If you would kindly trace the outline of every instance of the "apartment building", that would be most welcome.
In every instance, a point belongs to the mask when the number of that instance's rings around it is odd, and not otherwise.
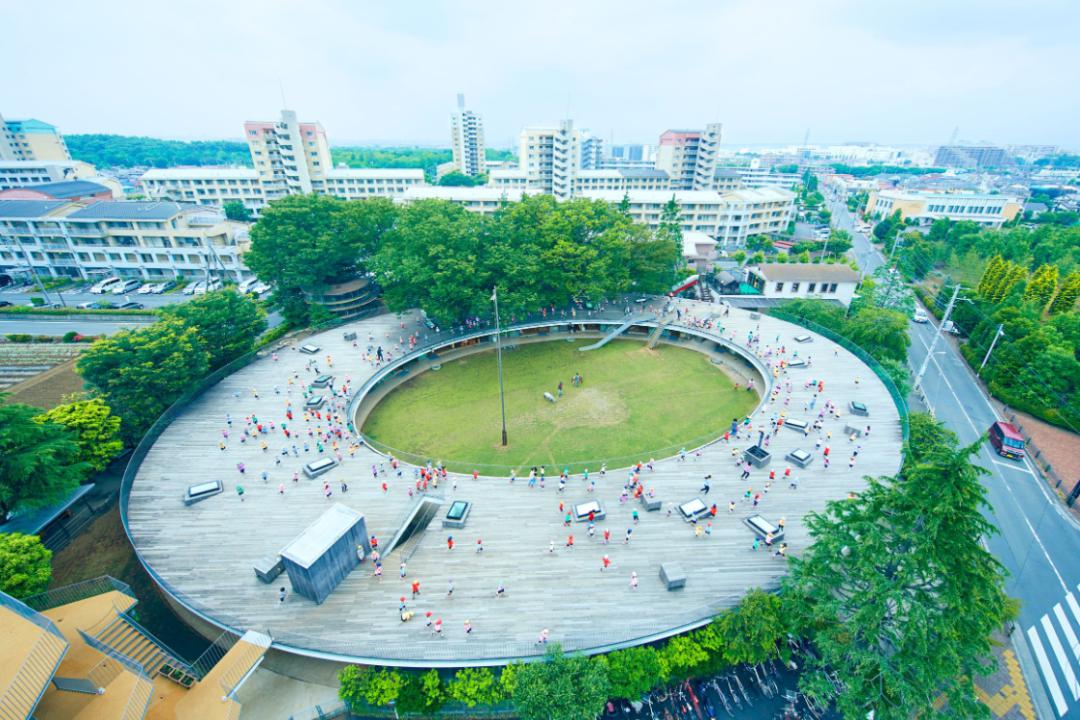
[[[670,178],[666,172],[652,168],[641,168],[637,169],[614,169],[580,170],[574,180],[574,196],[591,191],[609,191],[670,190],[671,186]]]
[[[474,112],[465,109],[464,94],[457,95],[458,109],[451,117],[451,143],[453,168],[458,172],[470,176],[480,175],[484,173],[485,149],[482,118]]]
[[[523,195],[541,194],[536,190],[522,189],[510,190],[486,186],[466,187],[444,186],[420,186],[410,188],[395,197],[394,201],[403,204],[432,199],[449,201],[460,205],[471,212],[487,215],[491,215],[506,204],[519,201]]]
[[[900,211],[902,219],[913,219],[923,226],[941,218],[972,221],[988,227],[996,228],[1013,219],[1022,210],[1023,201],[1017,197],[967,192],[913,192],[894,190],[881,190],[870,193],[866,213],[879,219]]]
[[[239,280],[246,271],[241,260],[242,246],[247,242],[244,224],[227,221],[220,212],[195,205],[152,201],[101,201],[88,205],[56,200],[0,200],[0,271],[24,272],[32,268],[38,275],[87,279],[109,275],[150,280],[197,276],[211,270]]]
[[[998,167],[1008,164],[1009,159],[1005,149],[991,146],[942,146],[937,149],[934,160],[934,165],[941,167],[966,168],[977,169],[992,167]]]
[[[581,170],[595,170],[603,167],[604,159],[604,143],[602,138],[583,131],[581,142],[580,163]]]
[[[504,190],[509,190],[522,191],[527,189],[529,176],[527,172],[517,168],[511,169],[500,168],[489,170],[487,186]]]
[[[292,194],[325,194],[347,199],[396,195],[413,186],[425,184],[423,169],[358,169],[333,166],[326,134],[320,123],[298,123],[295,112],[283,110],[280,122],[245,122],[244,127],[254,168],[191,167],[148,170],[138,181],[147,198],[214,206],[220,206],[229,201],[241,201],[256,217],[270,201]]]
[[[283,109],[278,122],[256,121],[244,122],[244,130],[255,169],[269,201],[290,194],[308,194],[324,191],[325,173],[333,167],[327,137],[320,123],[300,123],[295,112]]]
[[[529,189],[553,195],[557,198],[564,199],[572,196],[574,179],[581,165],[580,154],[581,133],[573,127],[573,121],[568,119],[560,122],[558,127],[526,128],[521,132],[519,152],[520,169],[527,174]]]
[[[71,155],[59,130],[51,124],[35,119],[6,120],[0,115],[0,161],[71,161]]]
[[[800,173],[789,173],[775,172],[772,168],[751,166],[736,168],[735,170],[743,186],[747,188],[755,188],[772,187],[790,189],[803,181]]]
[[[0,190],[72,180],[88,180],[97,177],[97,171],[92,165],[79,161],[46,161],[0,160]]]
[[[705,130],[669,130],[661,134],[656,159],[656,168],[667,172],[670,177],[673,189],[707,191],[713,188],[722,127],[720,123],[707,124]]]

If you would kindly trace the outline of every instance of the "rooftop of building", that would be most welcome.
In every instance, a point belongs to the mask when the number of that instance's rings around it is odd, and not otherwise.
[[[326,179],[344,179],[355,178],[359,179],[380,178],[424,179],[424,170],[419,168],[344,168],[336,167],[326,171]]]
[[[98,183],[82,180],[72,180],[37,184],[26,187],[13,189],[37,193],[56,199],[67,199],[112,192],[109,188]]]
[[[0,161],[0,170],[28,170],[32,169],[67,168],[82,166],[93,168],[90,164],[83,161],[71,160],[35,161],[19,160],[13,161]]]
[[[581,195],[589,198],[618,202],[627,194],[631,202],[644,203],[665,203],[673,197],[679,204],[698,204],[732,202],[766,202],[793,201],[795,196],[793,192],[778,188],[767,187],[752,189],[740,189],[721,192],[714,191],[670,190],[631,190],[626,192],[609,190],[586,190]]]
[[[1018,197],[1005,195],[998,193],[959,189],[884,189],[877,191],[877,196],[892,199],[926,199],[939,198],[956,199],[960,198],[971,199],[999,199],[1006,202],[1021,202]]]
[[[154,168],[146,171],[141,177],[147,179],[258,179],[258,172],[252,168],[242,167],[223,167],[189,166],[190,167]]]
[[[55,126],[40,120],[32,118],[26,119],[8,119],[4,122],[12,131],[19,132],[30,132],[55,133],[57,129]]]
[[[198,205],[185,204],[169,201],[101,201],[71,213],[66,217],[73,220],[168,220],[188,210],[200,209]]]
[[[760,264],[756,269],[759,274],[770,281],[820,281],[854,283],[858,281],[858,273],[849,266],[840,264],[788,263]]]
[[[483,201],[496,201],[504,199],[512,201],[519,199],[522,193],[530,194],[539,194],[535,191],[511,189],[483,186],[471,187],[437,186],[422,185],[407,188],[398,197],[403,200],[436,199],[443,199],[460,202]]]
[[[60,200],[0,200],[0,218],[5,219],[35,218],[49,215],[69,205],[68,201]]]

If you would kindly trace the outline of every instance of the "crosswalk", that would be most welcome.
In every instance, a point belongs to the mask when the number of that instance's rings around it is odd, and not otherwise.
[[[1077,632],[1080,628],[1080,604],[1072,592],[1068,592],[1060,603],[1055,604],[1051,611],[1043,615],[1038,623],[1027,628],[1026,635],[1044,683],[1059,717],[1063,716],[1069,711],[1071,704],[1080,702],[1080,683],[1077,679],[1077,674],[1080,670],[1080,642],[1077,637]]]

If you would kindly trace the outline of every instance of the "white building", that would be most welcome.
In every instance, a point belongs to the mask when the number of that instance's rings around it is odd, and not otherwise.
[[[581,141],[580,166],[582,170],[593,170],[602,168],[604,163],[604,144],[602,138],[590,134],[584,130]]]
[[[865,212],[871,216],[880,219],[899,211],[902,219],[913,219],[921,224],[928,224],[938,219],[967,220],[989,227],[996,228],[1016,217],[1023,207],[1023,202],[1019,197],[969,192],[915,192],[895,190],[871,191]]]
[[[451,116],[451,145],[454,168],[460,173],[471,176],[484,174],[485,146],[482,120],[478,114],[465,109],[464,94],[458,94],[458,111]]]
[[[618,191],[623,192],[641,190],[670,190],[671,184],[668,174],[664,171],[653,168],[641,168],[639,169],[612,169],[580,170],[574,180],[574,195],[577,196],[589,191]]]
[[[71,180],[88,180],[97,176],[97,170],[91,165],[81,161],[0,161],[0,190]]]
[[[489,171],[488,176],[488,187],[496,188],[504,190],[512,190],[521,191],[527,189],[529,177],[528,173],[520,169],[494,169]]]
[[[462,205],[467,210],[485,215],[490,215],[508,203],[519,201],[523,194],[528,195],[540,194],[536,191],[522,189],[510,190],[484,186],[470,187],[440,186],[411,187],[403,193],[395,197],[395,202],[406,204],[422,200],[434,199],[447,201]]]
[[[787,173],[775,172],[770,168],[756,167],[755,166],[736,168],[736,172],[743,186],[751,189],[767,187],[790,189],[801,183],[802,179],[800,173]]]
[[[333,167],[326,133],[320,123],[300,123],[295,112],[290,110],[282,110],[279,122],[249,121],[244,123],[245,136],[251,153],[253,165],[259,176],[265,194],[268,200],[291,194],[308,194],[322,191],[326,171]]]
[[[573,192],[573,183],[581,165],[580,154],[581,133],[573,127],[573,121],[568,119],[560,122],[559,127],[526,128],[521,131],[519,153],[520,169],[528,175],[528,188],[543,193],[551,194],[560,199],[569,198]]]
[[[64,201],[22,200],[0,200],[0,272],[23,272],[32,267],[39,275],[88,279],[110,275],[151,280],[197,276],[210,270],[238,279],[246,272],[241,260],[241,243],[246,242],[246,229],[242,224],[226,221],[221,213],[198,206],[171,202],[119,201],[100,201],[87,206]]]
[[[847,307],[852,301],[859,278],[858,273],[847,265],[838,264],[779,263],[775,264],[765,264],[749,269],[749,282],[761,291],[762,297],[773,299],[816,299],[835,300]]]
[[[673,189],[706,191],[713,188],[722,127],[721,123],[711,123],[703,130],[669,130],[661,135],[656,160],[656,168],[667,172],[670,177]]]
[[[0,115],[0,161],[71,161],[71,155],[59,130],[51,124],[35,119],[6,120]]]
[[[150,169],[142,175],[139,181],[143,194],[152,200],[168,200],[214,206],[220,206],[227,202],[234,201],[240,202],[256,215],[267,204],[259,174],[255,169],[239,167],[235,168],[177,167],[179,168]]]
[[[706,273],[712,268],[717,256],[716,249],[717,241],[705,233],[695,231],[683,232],[683,257],[686,263],[700,273]]]

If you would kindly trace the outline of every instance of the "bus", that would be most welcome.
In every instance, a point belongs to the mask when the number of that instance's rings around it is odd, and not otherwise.
[[[998,454],[1008,458],[1017,459],[1023,459],[1025,455],[1025,442],[1023,438],[1012,424],[1004,422],[995,422],[989,429],[988,433],[990,443]]]
[[[690,276],[673,286],[670,292],[668,293],[669,297],[675,297],[697,285],[700,279],[699,275],[695,274]]]

